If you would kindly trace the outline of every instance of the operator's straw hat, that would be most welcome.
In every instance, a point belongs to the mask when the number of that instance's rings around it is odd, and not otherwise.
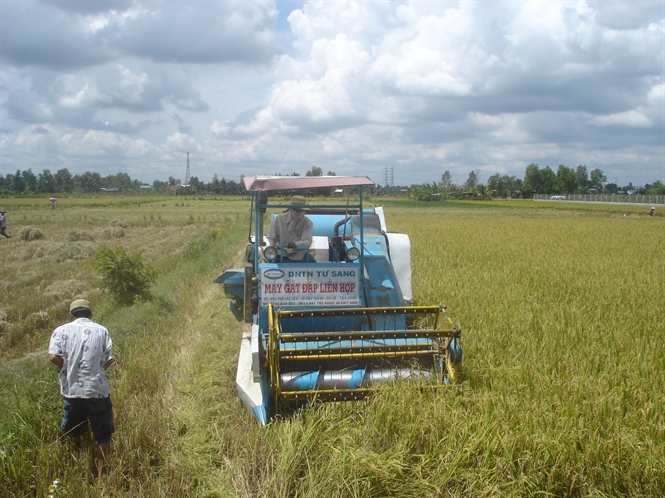
[[[84,308],[91,309],[89,301],[82,299],[76,299],[71,303],[70,308],[70,312],[77,308]]]
[[[3,207],[1,210],[0,208],[0,213],[5,213],[7,212]]]
[[[296,196],[292,196],[290,205],[293,206],[293,209],[302,209],[301,205],[302,206],[306,205],[306,201],[305,197],[298,195],[294,195]]]

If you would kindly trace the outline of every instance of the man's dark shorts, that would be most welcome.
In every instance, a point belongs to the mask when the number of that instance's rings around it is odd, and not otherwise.
[[[78,436],[86,427],[89,421],[90,427],[98,444],[102,444],[110,442],[112,434],[115,430],[113,422],[112,404],[109,396],[105,398],[64,398],[64,410],[61,428],[67,434],[73,436]]]

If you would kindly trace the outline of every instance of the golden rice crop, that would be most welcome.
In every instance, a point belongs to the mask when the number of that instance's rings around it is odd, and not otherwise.
[[[392,202],[385,207],[388,228],[411,237],[414,293],[417,304],[444,304],[463,331],[464,358],[460,384],[432,391],[398,388],[385,390],[365,403],[317,405],[262,429],[238,404],[233,382],[242,326],[230,316],[222,290],[210,282],[244,250],[248,202],[170,198],[147,203],[146,199],[73,199],[53,216],[46,205],[17,204],[9,209],[11,220],[45,230],[46,241],[10,241],[0,249],[18,255],[25,244],[60,243],[71,230],[84,230],[97,238],[116,219],[127,224],[122,244],[128,251],[145,250],[145,259],[160,269],[153,302],[115,311],[105,301],[87,267],[77,260],[43,262],[10,257],[0,296],[0,334],[23,323],[26,334],[12,346],[5,340],[0,372],[0,484],[16,484],[15,496],[42,495],[56,478],[62,495],[97,496],[100,489],[85,479],[86,453],[74,451],[58,438],[59,397],[55,373],[46,367],[45,348],[50,330],[66,316],[66,304],[75,293],[90,296],[115,340],[118,361],[110,373],[117,423],[111,473],[104,487],[115,496],[371,497],[512,496],[662,496],[665,491],[665,352],[662,347],[662,318],[665,312],[665,232],[662,218],[648,218],[632,205],[626,218],[619,206],[597,207],[566,205],[564,209],[523,202],[427,205]]]

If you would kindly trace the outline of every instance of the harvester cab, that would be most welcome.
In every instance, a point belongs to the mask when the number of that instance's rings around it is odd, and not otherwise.
[[[276,415],[287,413],[314,400],[329,401],[361,400],[383,383],[415,378],[430,385],[442,385],[454,381],[462,358],[459,329],[454,326],[443,306],[413,306],[409,235],[388,232],[382,208],[364,209],[363,188],[374,184],[367,177],[244,177],[245,188],[252,194],[252,223],[243,267],[225,271],[214,281],[223,285],[230,309],[238,320],[251,324],[251,329],[244,333],[241,343],[236,381],[241,402],[262,425]],[[354,192],[354,201],[349,194],[345,202],[319,204],[307,202],[305,213],[313,224],[311,246],[295,248],[303,252],[302,261],[286,263],[284,246],[274,247],[264,233],[266,215],[270,209],[284,210],[293,207],[283,201],[270,203],[270,194],[278,194],[280,199],[289,194],[313,192],[321,188]]]

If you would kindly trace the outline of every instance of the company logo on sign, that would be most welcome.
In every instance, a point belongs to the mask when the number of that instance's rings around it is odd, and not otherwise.
[[[269,269],[264,271],[263,275],[267,278],[272,280],[276,280],[282,278],[285,274],[284,270],[278,269]]]

